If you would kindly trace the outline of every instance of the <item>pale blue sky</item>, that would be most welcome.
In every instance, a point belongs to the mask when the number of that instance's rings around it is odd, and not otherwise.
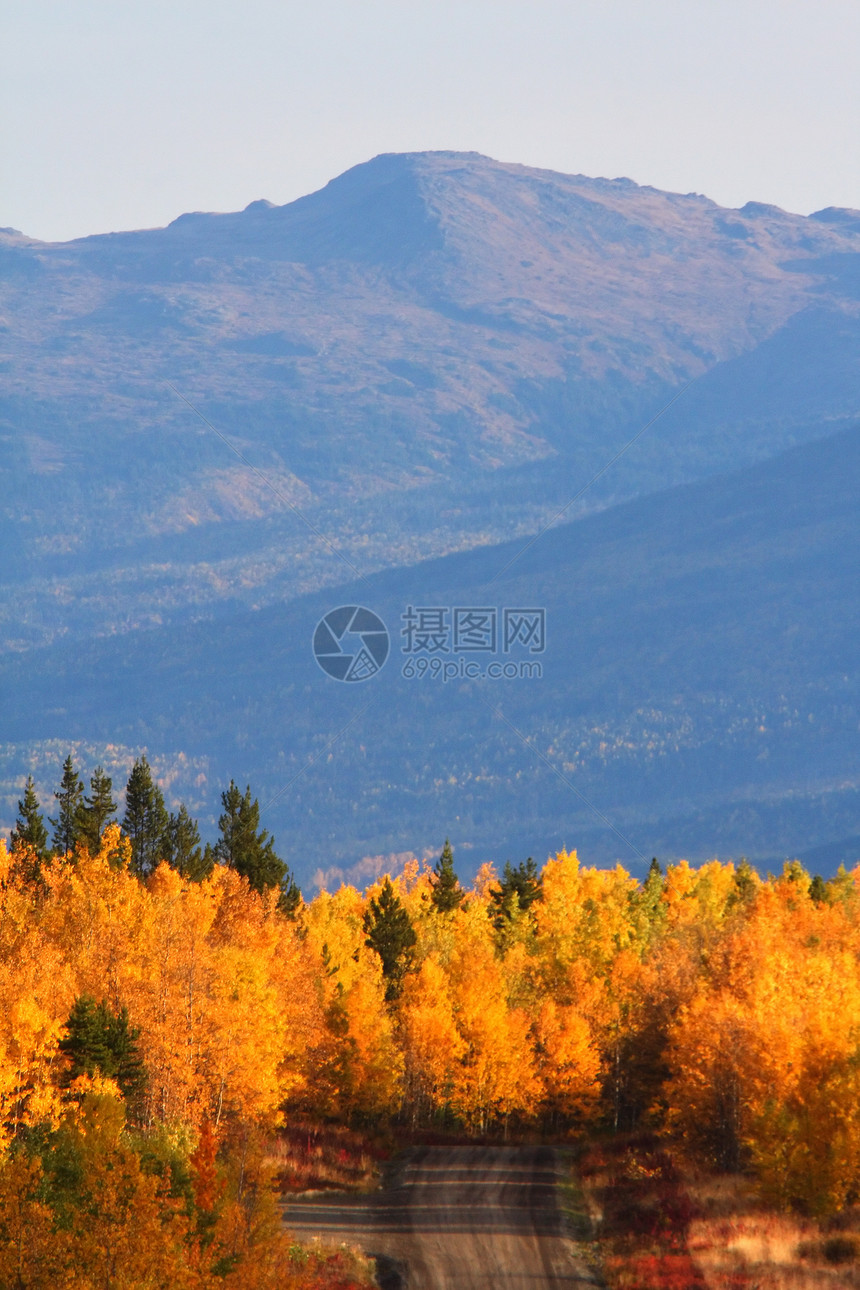
[[[260,196],[281,204],[320,186],[345,169],[380,152],[432,149],[476,150],[503,160],[592,175],[625,176],[666,189],[703,192],[728,206],[761,199],[803,213],[831,204],[860,207],[860,3],[856,0],[435,0],[304,0],[145,0],[29,0],[7,5],[0,26],[0,223],[45,239],[164,224],[185,210],[237,210]]]

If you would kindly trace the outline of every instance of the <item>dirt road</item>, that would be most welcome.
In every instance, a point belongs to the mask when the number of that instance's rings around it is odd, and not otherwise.
[[[550,1147],[465,1147],[422,1148],[409,1152],[387,1188],[371,1197],[344,1197],[332,1202],[298,1201],[285,1207],[285,1224],[303,1241],[317,1236],[325,1242],[356,1244],[379,1259],[380,1280],[385,1290],[519,1290],[591,1290],[598,1284],[563,1230],[556,1202],[557,1159]]]

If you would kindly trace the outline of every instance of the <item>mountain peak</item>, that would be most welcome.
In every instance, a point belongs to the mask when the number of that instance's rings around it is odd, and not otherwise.
[[[850,208],[828,207],[812,213],[809,218],[820,222],[837,226],[842,229],[852,232],[860,231],[860,211]]]

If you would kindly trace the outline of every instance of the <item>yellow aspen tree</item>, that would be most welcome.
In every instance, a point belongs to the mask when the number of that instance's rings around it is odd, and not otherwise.
[[[400,1037],[404,1055],[406,1101],[415,1123],[446,1106],[451,1096],[455,1070],[465,1051],[465,1044],[458,1031],[447,976],[441,965],[432,958],[426,958],[417,974],[407,980],[400,1006]]]
[[[283,1081],[282,1058],[289,1044],[287,1001],[282,995],[283,971],[290,957],[284,939],[284,921],[276,912],[274,895],[262,896],[252,892],[246,880],[230,869],[217,868],[210,879],[218,908],[210,935],[212,972],[205,1023],[207,1033],[201,1067],[209,1087],[207,1109],[217,1125],[226,1108],[242,1116],[275,1119],[287,1090]]]
[[[817,904],[810,899],[808,880],[792,873],[757,888],[754,901],[713,949],[694,998],[681,1009],[672,1031],[668,1056],[672,1075],[666,1089],[670,1121],[722,1166],[738,1167],[744,1151],[755,1166],[766,1194],[780,1203],[836,1208],[860,1182],[856,1120],[858,1113],[855,1055],[860,1044],[860,972],[851,944],[850,917],[843,904]]]
[[[85,847],[79,848],[74,858],[53,863],[45,876],[51,893],[45,916],[50,934],[68,964],[77,995],[86,994],[108,1003],[115,1011],[125,1004],[133,1018],[137,994],[149,988],[144,965],[146,958],[145,940],[150,930],[145,889],[128,870],[129,847],[115,823],[106,827],[99,853],[91,856]]]
[[[738,1170],[749,1125],[750,1082],[762,1054],[762,1039],[743,1001],[727,990],[715,989],[703,982],[700,991],[680,1010],[670,1034],[667,1058],[671,1074],[664,1089],[668,1124],[679,1133],[711,1164],[721,1169]]]
[[[860,1161],[857,1123],[860,1107],[856,1054],[860,1045],[860,967],[849,945],[848,913],[844,905],[817,904],[808,897],[805,882],[782,878],[761,903],[763,927],[753,919],[746,934],[756,942],[746,948],[759,956],[756,968],[745,985],[746,1001],[761,1033],[768,1036],[761,1063],[750,1080],[748,1145],[765,1191],[775,1199],[821,1212],[839,1208],[860,1184]]]
[[[542,1090],[536,1072],[531,1037],[531,1020],[523,1008],[509,1008],[501,964],[490,948],[475,940],[460,946],[451,965],[450,976],[457,1028],[464,1045],[463,1054],[454,1071],[451,1106],[472,1127],[482,1133],[493,1119],[507,1118],[512,1113],[532,1114],[540,1101]]]
[[[68,1211],[66,1245],[71,1278],[62,1277],[58,1284],[74,1287],[109,1286],[118,1290],[152,1290],[169,1285],[172,1290],[191,1290],[195,1283],[185,1257],[185,1240],[189,1229],[179,1201],[170,1201],[159,1178],[143,1173],[138,1155],[121,1139],[125,1118],[123,1103],[107,1094],[89,1093],[67,1116],[64,1132],[70,1152],[76,1157],[81,1172]]]
[[[316,1100],[330,1113],[348,1119],[356,1113],[390,1115],[398,1106],[402,1092],[403,1058],[395,1038],[395,1019],[385,1000],[385,987],[378,955],[367,947],[363,921],[366,899],[352,887],[343,886],[334,894],[323,892],[306,908],[303,925],[307,944],[316,962],[318,1004],[324,1025],[307,1049],[305,1069],[310,1105]]]
[[[56,1121],[59,1111],[59,1099],[51,1077],[63,1024],[75,992],[64,963],[45,933],[41,904],[37,902],[30,887],[12,873],[12,861],[4,842],[0,841],[0,1155],[8,1142],[23,1127],[43,1120]]]
[[[140,1027],[144,1058],[149,1075],[149,1096],[153,1116],[166,1122],[181,1120],[196,1126],[210,1109],[211,1089],[207,1097],[203,1079],[204,1059],[212,1036],[210,1022],[215,975],[210,939],[217,912],[217,885],[210,879],[200,883],[187,882],[166,865],[160,865],[147,880],[150,930],[147,940],[145,969],[150,988],[140,1000],[134,1023]]]
[[[542,1004],[535,1027],[539,1075],[544,1087],[544,1096],[550,1112],[565,1117],[587,1118],[595,1113],[600,1095],[601,1058],[589,1023],[576,1006],[558,1004],[551,997]]]
[[[69,1270],[70,1258],[65,1234],[56,1232],[54,1212],[43,1202],[44,1178],[40,1162],[18,1154],[5,1162],[0,1168],[0,1285],[7,1287],[63,1286],[64,1274]]]

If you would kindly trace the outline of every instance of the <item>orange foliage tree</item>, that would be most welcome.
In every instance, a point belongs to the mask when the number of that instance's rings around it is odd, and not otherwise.
[[[185,1250],[182,1277],[190,1276],[187,1252],[202,1235],[183,1225],[145,1169],[137,1176],[128,1132],[73,1119],[90,1095],[112,1097],[108,1084],[65,1088],[62,1040],[71,1009],[83,995],[127,1015],[148,1075],[142,1109],[134,1108],[135,1132],[173,1134],[196,1181],[198,1212],[210,1214],[207,1241],[221,1240],[224,1260],[245,1258],[255,1238],[217,1178],[216,1156],[237,1126],[269,1130],[293,1112],[360,1124],[398,1118],[415,1126],[456,1121],[477,1133],[518,1120],[563,1128],[597,1122],[611,1128],[668,1128],[717,1167],[754,1166],[766,1194],[785,1204],[832,1211],[860,1193],[860,882],[857,872],[814,884],[797,864],[764,882],[746,864],[655,865],[641,883],[624,870],[584,868],[573,851],[548,859],[525,904],[511,899],[501,909],[496,871],[486,865],[462,899],[440,906],[430,868],[413,862],[383,890],[409,934],[409,955],[394,990],[367,930],[384,885],[321,894],[286,918],[272,893],[253,891],[238,873],[221,865],[197,883],[160,864],[142,881],[130,868],[128,843],[111,824],[92,855],[86,847],[36,863],[22,843],[11,856],[0,843],[0,1154],[9,1258],[47,1259],[46,1233],[53,1222],[38,1164],[24,1149],[37,1133],[76,1133],[81,1160],[94,1142],[93,1170],[109,1152],[129,1194],[139,1194],[140,1222],[153,1213]]]

